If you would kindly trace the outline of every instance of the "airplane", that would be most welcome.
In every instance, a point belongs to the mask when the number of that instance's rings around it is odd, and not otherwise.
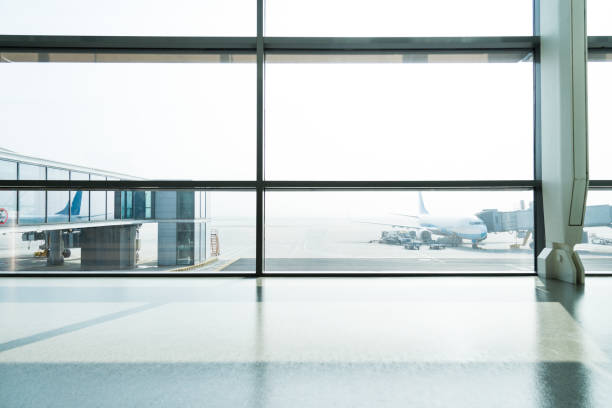
[[[406,217],[414,218],[416,222],[412,225],[402,224],[389,224],[373,223],[376,224],[418,230],[417,237],[422,241],[427,242],[432,240],[432,235],[437,235],[449,237],[453,237],[461,241],[465,239],[471,241],[473,250],[478,248],[478,243],[486,239],[488,232],[485,223],[479,218],[473,215],[467,216],[441,216],[429,214],[424,204],[422,193],[419,191],[418,195],[419,199],[419,215],[396,214]]]

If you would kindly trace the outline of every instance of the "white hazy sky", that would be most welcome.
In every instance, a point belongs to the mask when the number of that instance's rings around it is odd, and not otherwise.
[[[272,36],[377,36],[530,35],[532,28],[532,0],[376,0],[267,0],[266,5],[266,34]],[[119,35],[209,35],[250,36],[256,33],[256,0],[102,0],[0,0],[0,27],[3,34]]]
[[[267,178],[274,179],[526,179],[532,178],[532,102],[531,63],[479,64],[268,64],[266,95]],[[199,179],[254,179],[255,173],[255,64],[133,64],[17,63],[0,65],[0,128],[3,147],[25,154],[149,178]],[[302,0],[267,0],[266,5],[266,35],[276,36],[368,36],[531,35],[533,0],[432,0],[428,1]],[[20,0],[0,0],[0,34],[113,35],[213,35],[254,36],[256,0],[159,1],[143,0]],[[591,178],[612,178],[607,170],[610,134],[608,103],[612,90],[612,63],[589,64]],[[399,211],[415,202],[412,192],[357,193],[327,193],[339,203],[350,203],[357,213],[367,213],[370,209]],[[526,193],[482,193],[475,204],[473,194],[461,205],[458,193],[433,193],[430,206],[452,202],[454,208],[475,212],[487,206],[514,209]],[[345,204],[334,205],[291,193],[280,199],[270,195],[268,209],[277,213],[344,211]],[[589,35],[612,35],[612,1],[589,0]],[[228,213],[251,212],[251,205],[234,204],[251,197],[245,192],[220,206]]]
[[[533,124],[532,63],[270,63],[266,69],[266,174],[269,179],[377,179],[381,180],[472,179],[530,179],[533,175],[532,154]],[[3,90],[0,113],[4,147],[28,155],[154,179],[255,179],[255,64],[175,63],[6,63],[0,65],[0,86]]]

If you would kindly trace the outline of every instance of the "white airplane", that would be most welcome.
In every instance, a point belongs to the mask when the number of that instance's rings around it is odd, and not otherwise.
[[[454,237],[461,240],[465,239],[470,240],[474,249],[478,248],[478,243],[486,239],[488,231],[484,222],[474,215],[464,216],[439,216],[429,214],[424,204],[421,192],[419,192],[419,215],[415,215],[397,214],[399,215],[416,219],[413,225],[403,224],[381,224],[396,227],[418,230],[417,236],[420,240],[426,242],[431,240],[433,235],[437,235],[450,237]]]

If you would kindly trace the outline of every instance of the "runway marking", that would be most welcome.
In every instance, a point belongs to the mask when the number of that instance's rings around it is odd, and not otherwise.
[[[215,270],[217,271],[221,271],[223,270],[232,264],[236,262],[242,258],[236,258],[226,263],[217,269]]]
[[[202,267],[218,260],[218,258],[216,257],[212,257],[210,258],[204,262],[198,264],[172,269],[169,271],[174,272],[178,272],[187,271]]]

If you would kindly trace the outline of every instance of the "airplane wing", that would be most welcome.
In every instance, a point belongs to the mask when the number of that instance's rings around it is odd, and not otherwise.
[[[391,215],[396,215],[405,217],[418,218],[420,217],[416,215],[405,214],[397,213],[391,213]]]
[[[427,229],[427,228],[420,226],[415,225],[397,224],[382,223],[374,222],[361,221],[360,223],[388,226],[400,228],[422,229]]]

